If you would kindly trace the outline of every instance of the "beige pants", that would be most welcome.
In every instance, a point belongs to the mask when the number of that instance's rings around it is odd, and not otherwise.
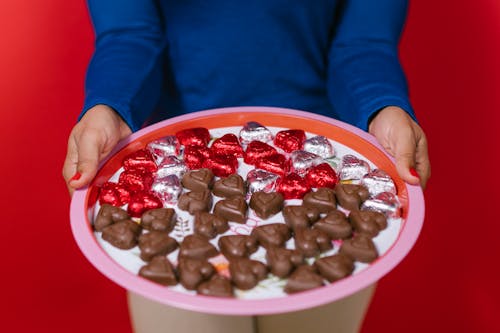
[[[216,315],[193,312],[163,305],[130,292],[128,294],[129,307],[133,328],[136,333],[230,333],[326,333],[353,333],[359,331],[364,317],[375,289],[374,284],[354,294],[330,304],[306,310],[291,313],[253,317],[249,316],[230,316]]]

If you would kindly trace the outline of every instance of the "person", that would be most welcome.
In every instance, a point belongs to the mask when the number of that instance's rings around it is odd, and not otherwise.
[[[407,0],[260,0],[246,1],[214,0],[210,1],[140,0],[87,0],[96,35],[95,51],[87,70],[85,103],[79,120],[71,132],[63,172],[70,193],[90,182],[96,174],[98,163],[109,154],[118,142],[143,126],[167,118],[194,111],[231,106],[277,106],[309,111],[345,121],[371,133],[395,160],[397,170],[402,179],[410,184],[425,186],[431,174],[426,137],[417,121],[409,99],[405,77],[398,59],[398,42],[406,18]],[[211,324],[216,332],[224,332],[215,322],[227,327],[233,327],[228,322],[233,319],[239,332],[266,331],[265,327],[276,329],[288,322],[287,330],[299,327],[303,319],[314,315],[307,312],[281,318],[269,316],[263,318],[227,318],[206,315],[202,326],[205,332]],[[134,324],[139,332],[150,332],[142,319],[148,316],[140,310],[148,308],[149,317],[168,317],[170,321],[183,320],[177,309],[157,306],[137,295],[130,294],[130,306]],[[345,299],[339,312],[344,321],[351,318],[350,327],[339,331],[357,331],[374,287]],[[325,307],[322,320],[332,327],[333,310]],[[196,320],[184,320],[186,330],[193,329]]]

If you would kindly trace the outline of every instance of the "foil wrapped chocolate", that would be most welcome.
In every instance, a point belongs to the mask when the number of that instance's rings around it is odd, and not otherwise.
[[[365,161],[353,155],[347,154],[342,159],[340,171],[340,180],[353,180],[360,181],[364,175],[370,172],[370,168],[369,164]]]
[[[325,159],[335,156],[335,151],[331,143],[326,137],[322,136],[314,136],[304,141],[304,145],[303,150],[317,155]]]
[[[273,136],[270,130],[264,126],[257,122],[250,121],[246,123],[240,131],[239,134],[239,139],[241,144],[246,146],[253,141],[259,141],[267,143],[273,140]]]
[[[146,149],[150,152],[154,159],[157,165],[161,164],[161,163],[166,156],[175,155],[179,155],[180,151],[180,143],[175,135],[169,135],[156,140],[152,141],[147,144]]]
[[[300,176],[304,176],[310,168],[319,164],[323,163],[323,159],[319,155],[303,150],[295,150],[290,155],[290,163],[291,171],[296,173],[300,175]]]
[[[175,156],[169,155],[170,156],[165,156],[162,162],[158,167],[157,174],[156,172],[157,177],[161,178],[165,177],[169,175],[176,175],[180,179],[188,169],[184,162]]]
[[[400,202],[398,198],[394,193],[386,192],[382,192],[371,198],[365,201],[361,206],[361,210],[377,211],[385,214],[387,218],[397,218],[401,216],[401,206]]]
[[[396,187],[394,182],[390,176],[384,171],[380,169],[375,169],[363,176],[361,180],[361,184],[368,188],[370,195],[374,196],[380,193],[385,192],[396,194]]]
[[[172,174],[162,177],[156,177],[151,187],[151,191],[155,193],[160,200],[165,204],[175,204],[177,201],[183,190],[181,183],[177,175]]]
[[[246,180],[248,187],[248,196],[255,192],[262,191],[269,193],[275,190],[276,186],[279,176],[270,172],[264,170],[258,169],[254,169],[249,171],[247,175]]]

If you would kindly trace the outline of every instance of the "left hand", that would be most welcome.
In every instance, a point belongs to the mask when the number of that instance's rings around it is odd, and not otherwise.
[[[373,118],[369,125],[369,133],[375,136],[378,141],[390,155],[394,157],[396,161],[396,169],[403,180],[410,184],[416,185],[420,184],[424,189],[430,176],[430,164],[428,154],[427,139],[422,129],[405,111],[398,107],[389,106],[383,109]]]

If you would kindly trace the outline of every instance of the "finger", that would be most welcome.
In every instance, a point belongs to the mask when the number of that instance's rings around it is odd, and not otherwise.
[[[74,190],[75,189],[68,185],[71,180],[77,172],[77,166],[78,156],[77,147],[73,136],[70,136],[68,143],[68,147],[67,152],[63,166],[62,172],[63,178],[64,178],[69,191],[71,196]]]
[[[420,181],[422,188],[425,188],[427,182],[430,177],[431,171],[429,158],[428,153],[428,148],[426,136],[422,134],[422,137],[418,140],[415,158],[416,160],[416,169],[420,177]]]
[[[77,148],[77,154],[78,158],[75,173],[69,181],[69,185],[74,189],[80,188],[90,183],[95,176],[97,171],[99,160],[100,152],[102,149],[102,145],[99,133],[92,130],[86,130],[81,136],[76,144]]]
[[[396,167],[399,174],[403,180],[410,184],[416,185],[420,183],[419,175],[418,175],[413,171],[411,170],[415,168],[415,155],[417,146],[413,132],[409,133],[407,131],[403,131],[403,132],[396,136],[394,146],[394,157],[396,161]]]

